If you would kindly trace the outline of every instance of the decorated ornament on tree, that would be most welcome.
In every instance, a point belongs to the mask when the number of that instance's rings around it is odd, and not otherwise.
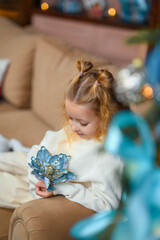
[[[146,68],[147,81],[152,85],[154,93],[154,99],[160,106],[160,40],[152,49],[149,53],[146,59],[146,64],[145,62]]]
[[[28,165],[34,170],[30,173],[32,174],[39,180],[44,180],[48,192],[53,190],[56,189],[53,184],[55,184],[68,181],[76,178],[76,177],[74,173],[68,171],[68,162],[71,157],[67,155],[61,153],[57,155],[52,156],[44,146],[42,146],[40,150],[38,152],[36,156],[37,157],[32,156],[31,161],[32,162]]]
[[[160,168],[155,166],[156,149],[152,133],[146,121],[141,116],[129,111],[123,111],[116,114],[110,124],[104,147],[109,153],[119,155],[124,161],[124,179],[125,183],[129,184],[129,191],[125,200],[117,210],[104,211],[95,214],[88,218],[82,220],[74,225],[71,230],[71,233],[73,237],[79,240],[87,240],[104,239],[117,240],[121,239],[126,240],[152,240],[150,239],[159,240],[160,238],[160,200]],[[135,140],[124,134],[124,128],[132,127],[137,129],[139,141]]]
[[[125,68],[120,70],[118,74],[117,73],[116,84],[116,88],[115,86],[116,91],[116,95],[119,101],[120,101],[128,105],[128,104],[133,103],[140,103],[145,100],[150,99],[152,99],[153,95],[153,91],[151,86],[146,82],[146,76],[143,65],[141,59],[137,58],[133,60],[132,64],[129,65]]]
[[[148,0],[148,4],[146,0],[120,0],[121,8],[121,13],[120,15],[123,20],[128,22],[135,23],[142,23],[148,21],[148,18],[151,5],[151,0]]]

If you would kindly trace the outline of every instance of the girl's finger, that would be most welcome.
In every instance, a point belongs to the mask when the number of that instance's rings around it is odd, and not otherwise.
[[[38,181],[35,185],[35,186],[43,188],[47,188],[46,187],[43,181]]]

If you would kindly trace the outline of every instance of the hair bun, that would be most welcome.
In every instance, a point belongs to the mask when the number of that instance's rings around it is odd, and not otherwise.
[[[83,73],[88,71],[91,69],[92,69],[93,65],[92,63],[88,61],[78,60],[77,63],[77,69],[80,70],[78,71]]]

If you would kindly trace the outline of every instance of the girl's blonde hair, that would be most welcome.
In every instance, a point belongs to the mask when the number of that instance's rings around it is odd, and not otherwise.
[[[77,104],[86,105],[91,108],[99,119],[99,124],[96,136],[95,136],[97,140],[104,139],[111,119],[117,112],[124,109],[129,109],[125,105],[117,100],[114,91],[115,79],[109,71],[105,69],[96,69],[90,70],[93,68],[93,64],[87,61],[77,60],[77,67],[80,73],[74,79],[70,81],[66,90],[66,95],[65,97],[71,101],[75,102]],[[67,125],[69,120],[66,113],[66,117]]]

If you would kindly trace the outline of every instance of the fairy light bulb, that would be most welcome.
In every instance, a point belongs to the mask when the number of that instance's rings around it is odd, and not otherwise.
[[[153,91],[152,87],[148,84],[145,84],[142,91],[143,96],[148,99],[152,99],[153,97]]]
[[[49,4],[45,2],[41,4],[41,10],[45,11],[46,10],[49,8]]]
[[[116,15],[116,10],[114,8],[110,8],[109,10],[108,8],[108,15],[113,17],[114,16]]]
[[[143,62],[142,62],[141,58],[137,58],[139,57],[135,58],[134,58],[132,62],[133,65],[137,68],[141,68],[143,66]]]

